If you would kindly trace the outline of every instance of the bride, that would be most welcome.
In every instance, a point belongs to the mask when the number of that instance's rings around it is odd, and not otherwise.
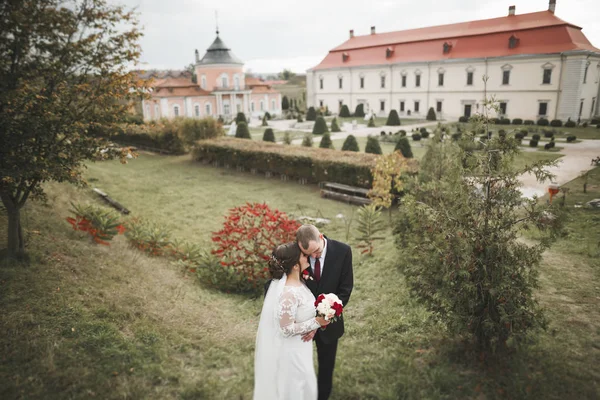
[[[314,369],[312,341],[305,342],[301,339],[302,335],[327,325],[329,322],[320,317],[315,317],[314,296],[301,280],[300,275],[310,264],[296,242],[279,245],[273,253],[269,262],[269,269],[273,279],[266,294],[261,315],[256,339],[255,360],[254,400],[317,400],[317,381]]]

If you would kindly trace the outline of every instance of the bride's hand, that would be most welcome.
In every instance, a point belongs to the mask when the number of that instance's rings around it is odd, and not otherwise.
[[[326,320],[322,317],[316,317],[317,322],[319,323],[321,327],[327,326],[330,322],[331,321]]]

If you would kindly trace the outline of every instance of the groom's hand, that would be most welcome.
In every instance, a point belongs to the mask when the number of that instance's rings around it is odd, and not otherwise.
[[[310,332],[309,332],[305,334],[302,336],[302,340],[305,342],[312,341],[315,335],[317,330],[315,330]]]

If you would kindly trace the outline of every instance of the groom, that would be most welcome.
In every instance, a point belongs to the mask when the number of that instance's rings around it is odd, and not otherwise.
[[[311,279],[306,280],[306,284],[316,298],[320,294],[335,293],[346,308],[353,288],[352,253],[351,248],[346,244],[325,237],[315,226],[306,224],[300,227],[296,234],[297,241],[303,253],[309,257]],[[328,325],[324,331],[317,330],[303,336],[302,340],[309,341],[314,339],[317,345],[318,363],[318,400],[325,400],[329,398],[332,388],[332,383],[338,340],[344,334],[344,322],[343,315],[338,321]]]

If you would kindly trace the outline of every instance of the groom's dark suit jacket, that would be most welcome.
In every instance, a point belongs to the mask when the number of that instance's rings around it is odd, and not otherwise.
[[[321,294],[335,293],[343,303],[344,308],[347,306],[353,287],[352,253],[349,245],[327,238],[327,248],[324,262],[322,268],[322,275],[318,285],[314,278],[314,272],[311,267],[309,270],[312,280],[307,280],[306,284],[316,298]],[[330,343],[340,338],[344,333],[344,323],[343,316],[336,322],[330,323],[324,331],[317,331],[324,343]],[[265,285],[265,294],[271,281],[269,280]]]
[[[353,287],[352,253],[349,245],[327,238],[327,247],[320,281],[317,283],[314,279],[314,272],[310,267],[310,272],[314,280],[307,280],[306,284],[316,298],[321,294],[334,293],[339,297],[345,309],[348,304]],[[338,321],[329,324],[324,331],[317,331],[324,343],[330,343],[340,338],[344,333],[344,323],[343,314]]]

